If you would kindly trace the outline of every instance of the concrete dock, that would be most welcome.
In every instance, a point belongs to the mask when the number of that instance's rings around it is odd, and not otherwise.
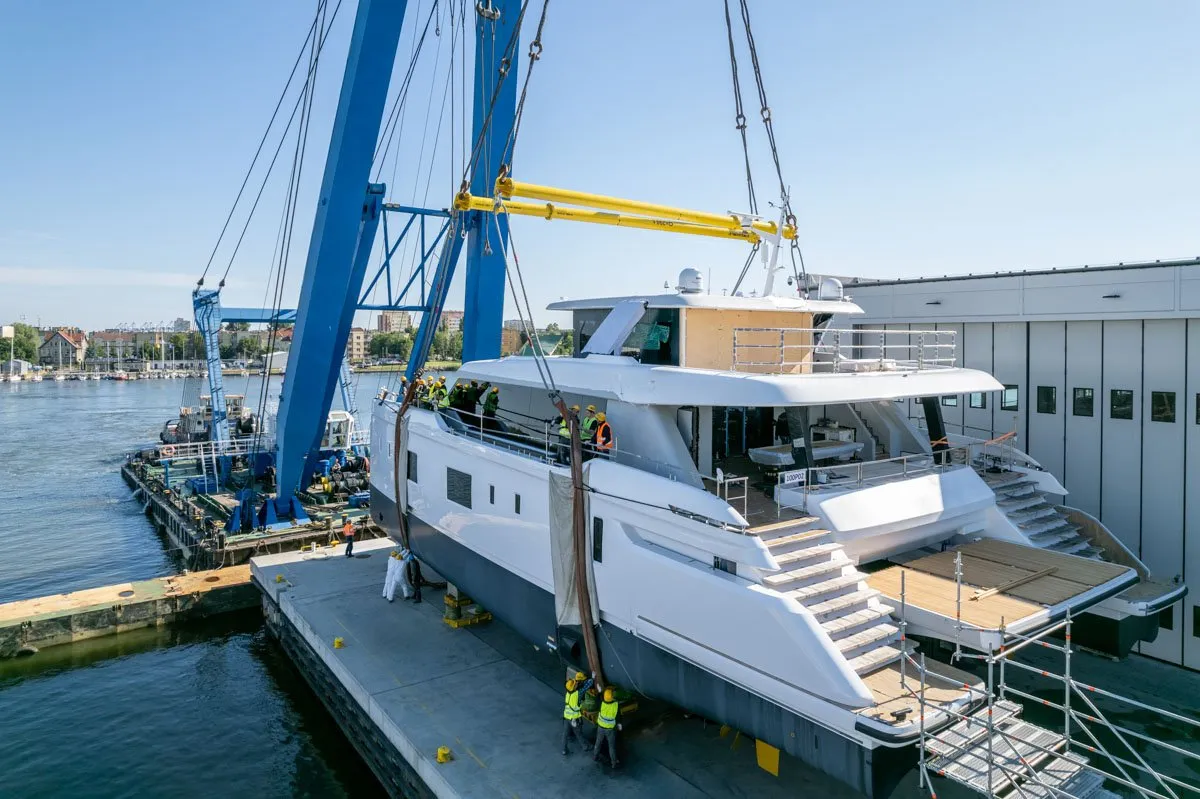
[[[756,799],[803,796],[840,797],[859,796],[846,786],[783,755],[777,778],[757,766],[754,741],[669,707],[645,703],[621,733],[621,769],[613,772],[577,751],[564,758],[560,753],[563,668],[554,654],[534,647],[497,621],[455,630],[442,622],[443,592],[426,589],[424,603],[386,602],[381,595],[388,554],[395,544],[383,539],[357,545],[354,559],[328,550],[260,556],[251,561],[252,578],[262,591],[267,622],[293,661],[389,793],[395,796],[478,797],[665,797],[752,796]],[[436,751],[448,745],[455,759],[437,764]],[[334,648],[334,638],[343,638],[344,647]]]
[[[254,606],[259,598],[251,583],[249,565],[144,580],[13,602],[0,605],[0,658],[34,653],[43,648],[196,617],[203,617]]]

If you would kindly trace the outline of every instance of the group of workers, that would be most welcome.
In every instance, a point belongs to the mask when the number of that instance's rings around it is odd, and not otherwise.
[[[569,744],[572,739],[576,740],[586,751],[587,743],[582,733],[581,722],[583,715],[582,707],[584,695],[594,685],[594,679],[586,678],[582,672],[576,672],[573,677],[567,679],[563,716],[562,755],[569,754]],[[594,760],[599,761],[602,746],[607,745],[608,755],[611,767],[615,769],[620,765],[616,753],[616,732],[622,728],[618,722],[619,706],[612,687],[606,687],[602,695],[600,706],[595,718],[596,734],[592,751]]]
[[[500,398],[500,389],[487,383],[480,384],[479,380],[458,381],[448,388],[444,376],[434,377],[416,378],[414,401],[418,406],[434,409],[451,408],[470,417],[480,417],[484,419],[494,419],[499,408]],[[408,388],[407,378],[401,377],[401,394],[406,393]],[[477,410],[482,404],[482,414]]]
[[[422,579],[419,562],[408,548],[391,551],[388,561],[387,570],[382,596],[389,602],[393,601],[396,588],[400,587],[403,599],[421,603],[421,589]]]
[[[608,457],[615,444],[615,440],[605,412],[597,412],[595,405],[589,405],[579,419],[578,436],[583,445],[584,460],[599,456]],[[558,424],[559,449],[559,461],[565,463],[569,461],[570,455],[571,437],[568,419],[560,416],[555,420]],[[575,415],[580,415],[580,405],[572,405],[571,410]]]

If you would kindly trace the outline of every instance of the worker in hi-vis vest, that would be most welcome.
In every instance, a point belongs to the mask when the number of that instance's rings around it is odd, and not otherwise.
[[[616,751],[616,731],[621,728],[618,722],[619,706],[612,688],[606,686],[597,719],[597,734],[593,751],[593,760],[599,761],[602,746],[606,741],[611,768],[619,767]]]
[[[569,754],[569,741],[574,737],[586,751],[586,743],[580,731],[580,725],[582,698],[584,694],[593,683],[591,679],[585,679],[585,675],[581,672],[576,672],[575,676],[566,681],[566,691],[564,700],[563,721],[562,752],[563,756]]]

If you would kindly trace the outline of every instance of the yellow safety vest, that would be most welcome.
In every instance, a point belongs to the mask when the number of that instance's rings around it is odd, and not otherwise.
[[[616,726],[619,704],[615,701],[610,702],[602,702],[597,721],[599,727],[603,729],[612,729]]]
[[[563,717],[567,720],[574,720],[581,717],[579,691],[568,691],[565,695],[565,703]]]

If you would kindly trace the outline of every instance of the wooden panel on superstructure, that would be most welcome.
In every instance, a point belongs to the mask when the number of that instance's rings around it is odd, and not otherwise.
[[[806,373],[811,371],[812,345],[812,314],[803,311],[717,309],[692,307],[683,310],[685,337],[681,365],[686,367],[725,370],[733,370],[734,330],[740,328],[765,329],[753,332],[744,330],[737,335],[742,364],[737,371],[769,373]],[[780,353],[780,329],[792,331],[784,334],[785,351]],[[758,367],[744,365],[747,360],[765,364]]]

